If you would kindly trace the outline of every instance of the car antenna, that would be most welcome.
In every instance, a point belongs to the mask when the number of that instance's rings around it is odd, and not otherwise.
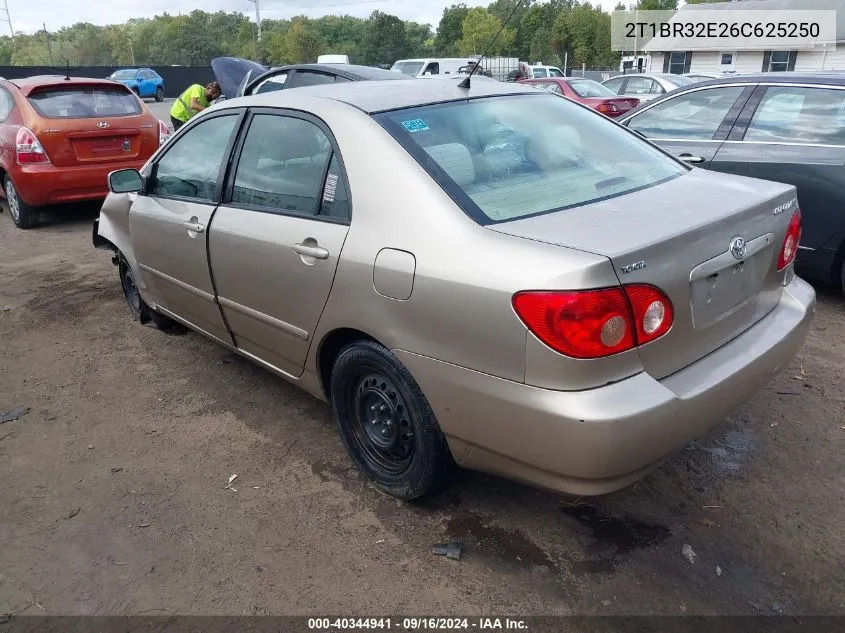
[[[491,41],[482,55],[477,61],[471,70],[468,76],[459,83],[457,87],[468,89],[471,87],[471,78],[477,69],[481,64],[482,60],[486,58],[487,54],[490,50],[497,39],[502,32],[510,22],[517,10],[522,4],[524,0],[517,0],[513,8],[499,30]]]
[[[66,74],[65,79],[66,81],[70,81],[71,79],[69,75],[69,60],[66,59]]]

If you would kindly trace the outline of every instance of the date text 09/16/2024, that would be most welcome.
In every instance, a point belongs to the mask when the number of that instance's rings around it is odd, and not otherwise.
[[[408,631],[425,630],[517,630],[528,631],[528,626],[523,620],[512,618],[478,617],[476,618],[408,617],[392,618],[386,617],[375,618],[308,618],[308,629],[313,631],[324,632],[339,630],[403,630]]]

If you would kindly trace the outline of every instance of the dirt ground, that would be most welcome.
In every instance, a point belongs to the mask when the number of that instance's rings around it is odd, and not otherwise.
[[[461,472],[448,492],[426,502],[405,504],[379,494],[356,473],[338,440],[329,408],[268,373],[195,334],[166,335],[131,322],[109,254],[92,249],[90,235],[95,209],[65,210],[46,216],[46,226],[29,232],[14,230],[7,211],[0,216],[0,411],[30,406],[30,413],[0,427],[0,613],[35,614],[499,614],[844,614],[845,606],[845,480],[843,476],[845,300],[821,287],[813,332],[798,358],[779,378],[734,415],[635,486],[602,498],[579,500],[543,492],[484,475]],[[457,562],[431,555],[432,544],[453,539],[466,543],[465,557]],[[686,544],[697,554],[692,565],[681,553]]]

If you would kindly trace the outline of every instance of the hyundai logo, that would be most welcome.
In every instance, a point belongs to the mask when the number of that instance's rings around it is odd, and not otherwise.
[[[96,124],[98,128],[104,129],[109,127],[109,123],[106,121],[101,121]]]
[[[731,254],[735,259],[740,260],[744,259],[747,253],[747,242],[741,237],[737,236],[732,239],[729,246],[729,250]]]

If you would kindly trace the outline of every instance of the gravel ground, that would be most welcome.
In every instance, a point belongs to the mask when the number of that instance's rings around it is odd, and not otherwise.
[[[42,229],[15,231],[7,212],[0,215],[0,413],[21,405],[31,410],[18,420],[0,424],[0,613],[41,614],[394,614],[845,614],[845,491],[843,487],[843,352],[845,300],[823,288],[811,338],[793,364],[743,408],[637,485],[601,498],[581,500],[550,494],[484,475],[461,472],[448,492],[423,502],[404,504],[377,493],[355,472],[338,439],[328,407],[196,334],[166,335],[131,322],[108,253],[93,250],[89,237],[96,209],[69,209],[49,213]],[[462,539],[467,551],[459,563],[431,555],[432,543]],[[683,554],[687,545],[696,553],[692,565]]]

